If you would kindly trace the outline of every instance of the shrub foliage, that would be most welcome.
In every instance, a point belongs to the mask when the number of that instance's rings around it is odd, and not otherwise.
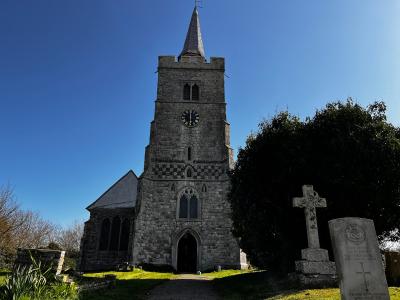
[[[279,113],[270,120],[262,122],[257,133],[249,136],[243,149],[239,150],[237,163],[231,174],[231,189],[229,197],[231,203],[234,233],[240,240],[240,244],[253,265],[287,272],[294,268],[294,260],[299,258],[300,250],[307,247],[307,243],[304,213],[302,209],[292,207],[292,198],[302,195],[301,185],[312,184],[320,196],[327,199],[328,208],[317,209],[321,246],[330,250],[330,241],[327,221],[331,219],[343,217],[361,217],[373,219],[380,238],[389,237],[397,240],[400,234],[390,234],[399,226],[400,212],[400,130],[386,121],[386,108],[384,102],[377,102],[364,109],[350,99],[345,102],[332,103],[316,113],[314,117],[302,121],[286,112]]]

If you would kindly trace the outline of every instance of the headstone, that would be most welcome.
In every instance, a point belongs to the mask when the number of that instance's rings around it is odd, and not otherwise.
[[[387,251],[383,254],[385,255],[386,267],[385,271],[388,283],[392,285],[399,286],[400,284],[400,252],[392,251]]]
[[[41,262],[42,266],[46,268],[51,267],[55,273],[57,275],[61,273],[64,261],[65,251],[54,250],[46,249],[23,249],[19,248],[17,251],[17,257],[15,263],[17,265],[31,265],[32,261],[31,256],[38,262],[39,261]]]
[[[299,197],[293,198],[293,207],[304,208],[308,242],[308,248],[302,249],[301,254],[302,260],[296,261],[295,264],[296,276],[302,285],[311,286],[331,286],[336,284],[336,272],[334,262],[329,261],[328,250],[320,248],[316,212],[316,207],[327,207],[326,199],[319,197],[318,193],[314,191],[312,185],[302,185],[303,197]]]
[[[339,275],[341,295],[343,300],[389,300],[388,288],[383,266],[382,257],[378,245],[374,224],[372,220],[359,218],[341,218],[329,221],[329,226],[332,244],[338,275]]]

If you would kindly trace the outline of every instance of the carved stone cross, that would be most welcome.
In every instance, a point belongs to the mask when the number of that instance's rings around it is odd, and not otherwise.
[[[310,248],[320,248],[316,212],[316,207],[327,207],[326,200],[327,199],[319,197],[318,193],[314,191],[312,185],[303,185],[302,188],[303,193],[303,197],[297,197],[293,198],[293,207],[297,207],[304,208],[306,223],[307,230],[308,246]]]
[[[361,269],[362,270],[355,273],[363,276],[363,278],[365,286],[365,291],[368,293],[369,292],[367,279],[366,276],[367,275],[371,275],[371,272],[367,271],[366,272],[364,266],[363,262],[360,262]]]

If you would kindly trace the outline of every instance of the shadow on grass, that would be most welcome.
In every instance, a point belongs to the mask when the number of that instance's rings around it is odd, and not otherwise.
[[[79,294],[79,299],[84,300],[111,300],[115,299],[122,300],[128,300],[145,299],[148,292],[156,286],[165,282],[169,279],[138,279],[125,279],[124,280],[118,279],[116,281],[116,285],[114,288],[102,289],[91,291],[84,291]],[[85,282],[89,282],[90,280],[85,279]]]
[[[273,275],[267,271],[258,271],[260,272],[245,273],[213,280],[214,286],[219,295],[223,297],[223,299],[263,299],[279,295],[284,296],[289,295],[299,290],[299,287],[294,283],[288,281],[284,278]]]

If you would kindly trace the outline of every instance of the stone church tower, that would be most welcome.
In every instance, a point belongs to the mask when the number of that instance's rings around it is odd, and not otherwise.
[[[171,56],[160,56],[158,63],[158,83],[154,119],[151,123],[150,141],[145,151],[144,171],[135,183],[138,187],[132,203],[131,234],[125,233],[125,238],[129,235],[129,244],[128,253],[124,252],[127,261],[143,265],[169,266],[181,272],[194,272],[214,269],[218,265],[227,268],[240,268],[246,266],[245,255],[240,251],[237,240],[233,236],[231,232],[230,206],[227,199],[230,184],[227,172],[233,166],[233,154],[230,145],[230,129],[226,119],[226,106],[224,88],[224,58],[211,57],[208,62],[205,57],[197,7],[193,12],[183,49],[179,57]],[[86,258],[85,250],[94,242],[86,242],[90,237],[92,241],[98,240],[103,236],[108,241],[96,242],[97,245],[110,243],[114,227],[109,220],[108,231],[103,232],[104,210],[95,207],[98,200],[89,207],[91,218],[87,223],[81,249],[81,257]],[[100,256],[92,251],[91,261]],[[111,206],[108,206],[110,215],[115,215]],[[114,254],[116,264],[121,256]],[[115,199],[115,203],[126,202],[119,199]],[[92,214],[97,224],[92,223]],[[132,182],[137,178],[131,175]],[[119,243],[123,237],[120,232]],[[120,189],[127,189],[122,184]]]
[[[211,57],[210,62],[206,62],[200,27],[198,12],[195,7],[182,52],[177,59],[173,56],[160,56],[158,66],[158,86],[154,120],[151,124],[150,142],[146,149],[144,171],[141,177],[137,203],[138,213],[135,222],[135,234],[133,246],[133,262],[161,265],[171,265],[179,271],[191,271],[212,269],[217,265],[240,268],[240,250],[237,242],[231,234],[230,205],[227,201],[229,186],[228,170],[232,167],[233,157],[230,141],[230,129],[226,119],[226,106],[224,88],[224,59]]]

